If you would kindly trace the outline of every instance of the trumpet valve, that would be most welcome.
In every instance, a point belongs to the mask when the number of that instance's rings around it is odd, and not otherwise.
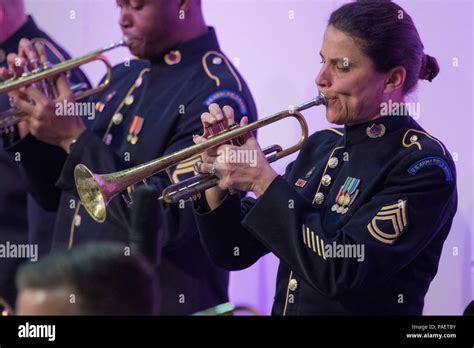
[[[208,139],[209,138],[219,134],[226,131],[226,129],[224,125],[224,121],[221,121],[217,123],[212,125],[207,126]]]

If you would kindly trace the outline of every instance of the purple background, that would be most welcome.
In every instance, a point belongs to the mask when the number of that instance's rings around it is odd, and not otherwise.
[[[456,161],[458,176],[459,208],[450,235],[445,244],[438,274],[431,286],[426,299],[425,314],[461,314],[467,303],[474,298],[474,239],[471,234],[474,228],[473,187],[473,78],[473,5],[471,1],[451,0],[438,1],[426,0],[396,1],[413,17],[425,46],[425,52],[437,58],[442,72],[432,83],[421,82],[418,89],[408,100],[420,102],[421,108],[420,123],[431,134],[441,139],[451,152]],[[268,115],[309,99],[316,94],[314,80],[320,66],[319,52],[327,20],[331,12],[347,1],[309,0],[203,0],[205,16],[209,25],[215,26],[223,49],[242,73],[252,89],[261,117]],[[27,8],[41,27],[51,34],[75,57],[117,40],[122,36],[117,23],[118,11],[114,0],[26,0]],[[277,260],[271,255],[264,258],[247,270],[233,273],[231,279],[231,298],[234,303],[251,305],[265,314],[270,314],[274,291]],[[299,136],[299,128],[290,121],[261,131],[259,137],[262,146],[273,144],[291,145]],[[311,132],[328,127],[322,109],[313,109],[305,112]],[[100,64],[90,64],[85,70],[95,84],[104,73]],[[130,56],[127,50],[121,49],[107,54],[115,65]],[[281,173],[291,158],[275,163],[275,168]]]

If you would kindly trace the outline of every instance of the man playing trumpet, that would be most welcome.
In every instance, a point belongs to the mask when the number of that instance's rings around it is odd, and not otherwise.
[[[29,135],[12,147],[10,151],[20,151],[36,157],[31,163],[22,164],[30,171],[31,185],[39,189],[36,197],[44,206],[58,210],[54,239],[54,248],[69,248],[82,243],[106,239],[127,242],[130,224],[127,203],[119,199],[113,200],[110,205],[111,213],[102,225],[91,219],[80,204],[76,195],[73,172],[76,165],[83,162],[96,173],[109,173],[137,165],[178,150],[192,144],[192,135],[198,133],[200,128],[199,115],[212,103],[234,105],[238,120],[243,114],[255,119],[255,107],[247,86],[239,74],[220,50],[214,29],[205,25],[199,0],[116,0],[120,11],[119,23],[123,33],[128,39],[131,53],[141,59],[116,66],[113,71],[111,87],[105,92],[90,99],[94,103],[97,114],[93,122],[86,122],[82,117],[56,117],[55,103],[75,100],[64,77],[57,78],[58,99],[52,100],[45,97],[40,91],[30,88],[12,94],[14,106],[28,114],[26,119]],[[228,273],[211,264],[200,244],[191,209],[186,205],[167,206],[160,203],[157,211],[142,211],[141,214],[157,214],[157,219],[161,258],[158,273],[162,281],[162,301],[161,310],[163,314],[190,314],[227,301]],[[169,173],[171,178],[161,175],[152,179],[159,192],[172,181],[178,181],[194,173],[192,162],[180,164]],[[37,142],[44,142],[62,148],[67,155],[61,163],[47,163],[47,153],[35,153],[34,147]],[[44,59],[41,46],[33,46],[27,41],[23,41],[19,51],[19,59]],[[18,57],[10,56],[12,61]]]

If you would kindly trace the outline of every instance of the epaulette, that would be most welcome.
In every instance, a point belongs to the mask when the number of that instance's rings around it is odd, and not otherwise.
[[[442,143],[437,139],[425,132],[415,129],[408,129],[405,133],[402,139],[402,144],[405,148],[409,148],[415,145],[420,151],[425,147],[434,147],[435,151],[441,149],[444,155],[446,155],[446,149]]]

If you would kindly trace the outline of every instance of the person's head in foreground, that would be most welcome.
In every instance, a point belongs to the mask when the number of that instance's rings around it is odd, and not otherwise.
[[[50,254],[37,262],[24,265],[17,273],[16,281],[19,293],[17,299],[16,309],[18,315],[154,315],[159,313],[159,290],[158,283],[154,270],[141,255],[128,253],[126,247],[120,244],[109,242],[84,244],[69,251],[63,251]]]

